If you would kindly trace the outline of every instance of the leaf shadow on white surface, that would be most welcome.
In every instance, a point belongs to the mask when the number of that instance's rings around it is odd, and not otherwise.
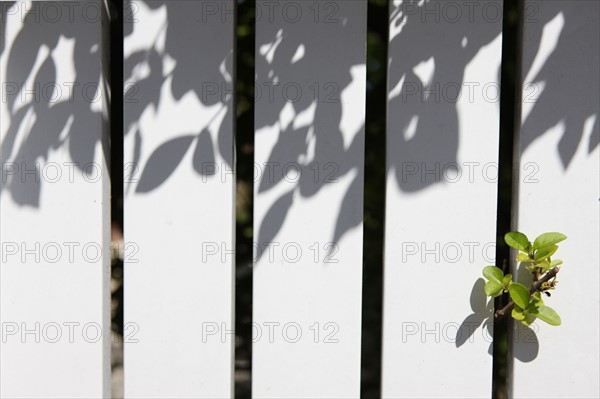
[[[166,142],[159,146],[152,154],[148,160],[143,171],[138,184],[135,191],[141,193],[146,193],[155,189],[163,183],[174,173],[195,137],[194,135],[186,135],[177,137]]]
[[[108,35],[101,37],[96,33],[107,16],[117,11],[106,9],[106,2],[92,3],[100,7],[97,20],[85,17],[77,5],[69,12],[65,8],[52,20],[43,17],[44,2],[36,2],[25,8],[14,2],[1,2],[0,55],[6,64],[5,80],[7,91],[4,103],[9,116],[2,121],[1,162],[19,167],[18,174],[3,173],[0,195],[10,194],[15,203],[22,206],[39,207],[44,185],[48,184],[41,172],[53,151],[67,151],[77,172],[88,173],[87,166],[97,161],[96,150],[101,149],[105,165],[109,165],[108,123],[103,112],[108,111],[107,101],[87,86],[104,87],[110,80],[108,65]],[[173,118],[171,125],[159,134],[166,136],[164,145],[174,139],[179,151],[168,151],[159,143],[144,163],[144,152],[150,138],[142,122],[143,118],[154,114],[168,102],[164,95],[167,83],[170,94],[177,103],[194,96],[201,105],[216,112],[208,124],[196,123],[197,133],[211,129],[211,134],[202,134],[198,141],[193,164],[186,165],[200,174],[209,169],[195,166],[214,163],[217,156],[221,167],[233,168],[233,80],[233,41],[214,40],[228,24],[200,23],[197,16],[202,14],[202,2],[141,0],[134,2],[124,2],[124,42],[137,34],[135,21],[139,21],[141,8],[164,15],[165,19],[153,29],[152,39],[126,56],[123,61],[124,100],[127,111],[123,113],[124,136],[134,135],[132,154],[133,166],[125,183],[134,187],[139,178],[141,185],[125,191],[149,194],[173,176],[174,168],[181,160],[182,144],[193,145],[193,140],[183,139],[194,129],[177,129],[181,123],[194,126],[195,115],[182,119]],[[25,82],[35,82],[36,93],[23,94],[18,88],[29,88]],[[70,71],[75,72],[71,82],[59,81]],[[72,57],[58,52],[73,45]],[[189,45],[189,36],[194,36],[193,45]],[[23,170],[36,170],[24,175]],[[234,15],[228,14],[231,23]],[[103,135],[96,134],[102,128]]]
[[[457,331],[455,339],[455,347],[459,348],[469,341],[470,342],[492,336],[493,326],[491,319],[493,315],[493,300],[487,297],[484,290],[485,282],[483,278],[479,278],[474,284],[470,296],[470,305],[473,312],[464,319]],[[491,354],[492,343],[490,343],[490,350],[487,351]],[[479,331],[481,329],[487,329],[487,332]],[[478,332],[478,336],[474,335]]]
[[[190,168],[203,177],[214,176],[222,168],[233,169],[233,80],[233,41],[215,40],[215,36],[221,36],[232,21],[233,14],[227,14],[227,20],[206,17],[202,2],[150,0],[143,0],[135,2],[125,2],[124,16],[125,20],[124,29],[125,43],[141,33],[135,29],[150,29],[143,34],[150,34],[155,39],[144,43],[144,47],[127,54],[124,60],[124,70],[127,110],[124,115],[124,135],[135,134],[133,145],[133,163],[138,166],[141,178],[134,192],[149,195],[168,181],[173,176],[175,168],[190,148],[194,146],[191,164],[183,163],[181,168]],[[153,113],[158,113],[162,107],[169,106],[171,101],[184,106],[192,101],[202,104],[203,112],[210,112],[212,116],[199,118],[194,113],[185,117],[173,116],[170,124],[162,131],[155,131],[152,123],[143,123],[144,117]],[[151,149],[146,161],[140,163],[141,154],[146,142],[157,134],[164,136],[166,141]],[[164,18],[155,26],[137,26],[135,21],[142,17],[140,11],[144,7],[144,18]],[[197,129],[196,138],[189,140],[190,129]],[[221,1],[219,7],[223,8],[232,6],[228,1]],[[164,114],[160,114],[159,123],[164,122]],[[166,91],[172,99],[165,98]],[[189,37],[195,38],[191,43]]]
[[[300,205],[331,187],[348,182],[346,191],[338,204],[333,204],[335,224],[331,226],[331,241],[337,243],[352,229],[362,222],[364,171],[364,119],[359,124],[343,125],[344,113],[362,103],[362,99],[343,103],[343,92],[363,76],[355,77],[352,69],[365,67],[364,48],[358,47],[354,43],[364,43],[366,32],[359,28],[367,5],[350,2],[341,4],[334,14],[335,23],[313,23],[307,31],[307,23],[294,23],[278,20],[272,23],[262,23],[257,26],[256,84],[258,93],[256,101],[255,127],[258,141],[265,128],[277,128],[277,139],[267,155],[265,164],[280,165],[274,174],[262,173],[257,183],[256,195],[260,196],[284,185],[290,188],[282,190],[270,207],[277,208],[277,213],[267,211],[266,216],[279,215],[280,220],[256,221],[259,247],[268,247],[266,240],[275,238],[295,203]],[[289,162],[294,163],[300,177],[292,182],[283,168]],[[304,15],[310,15],[310,3],[301,3]],[[300,201],[285,201],[291,190]],[[270,99],[268,89],[275,86],[275,97]],[[286,94],[282,87],[292,88]],[[315,215],[307,215],[307,220]]]
[[[600,71],[600,25],[597,18],[600,13],[600,3],[593,1],[575,3],[568,1],[553,1],[532,5],[536,12],[532,14],[532,20],[525,24],[526,46],[531,47],[524,54],[523,62],[524,96],[523,101],[525,106],[532,105],[522,124],[521,135],[522,145],[521,152],[525,151],[528,146],[555,126],[562,124],[564,129],[557,146],[563,169],[567,169],[582,141],[586,139],[585,134],[590,134],[585,144],[588,155],[598,147],[600,140]],[[556,43],[549,42],[553,32],[546,30],[550,27],[560,28]],[[553,48],[547,54],[548,47]]]
[[[2,2],[0,6],[2,19],[0,56],[6,64],[3,83],[3,105],[8,116],[1,121],[2,138],[0,155],[3,165],[13,165],[18,169],[16,174],[7,173],[4,167],[0,187],[0,196],[9,193],[17,205],[39,208],[44,184],[48,183],[43,171],[53,152],[66,151],[71,158],[73,170],[88,179],[91,165],[95,164],[97,147],[106,165],[108,158],[108,141],[97,133],[104,125],[101,106],[103,99],[100,91],[105,82],[101,80],[103,50],[97,32],[101,23],[102,13],[98,8],[98,18],[86,20],[81,13],[65,14],[52,20],[38,17],[45,3],[35,2],[28,8],[18,8],[20,4]],[[70,71],[75,74],[66,81],[58,80]],[[6,42],[9,24],[11,42]],[[72,54],[65,56],[65,49],[72,49]],[[62,177],[72,172],[60,170]]]
[[[536,359],[539,353],[540,346],[537,334],[538,327],[535,323],[528,327],[524,326],[522,323],[514,321],[513,332],[513,342],[517,343],[513,347],[513,354],[516,359],[524,363],[531,362]]]

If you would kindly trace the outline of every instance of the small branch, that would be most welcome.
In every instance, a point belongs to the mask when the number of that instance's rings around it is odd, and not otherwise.
[[[543,292],[541,288],[544,283],[555,277],[560,270],[560,269],[557,265],[534,283],[531,286],[529,290],[530,294],[532,294],[537,291]],[[500,320],[505,317],[508,313],[512,311],[514,307],[514,302],[511,300],[506,306],[501,309],[497,310],[495,314],[495,319],[496,321]]]

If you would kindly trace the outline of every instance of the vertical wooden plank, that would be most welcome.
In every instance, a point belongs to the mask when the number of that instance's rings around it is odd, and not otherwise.
[[[358,397],[360,392],[360,351],[363,178],[365,100],[366,0],[352,0],[301,2],[274,2],[259,0],[257,4],[256,62],[255,213],[255,243],[253,318],[253,396],[259,398],[303,397],[307,398]]]
[[[0,78],[2,89],[0,129],[0,149],[2,169],[0,188],[0,318],[2,337],[0,344],[0,396],[7,398],[96,398],[110,396],[109,249],[109,176],[106,161],[107,145],[106,112],[107,108],[102,75],[102,2],[19,2],[1,2]]]
[[[233,393],[233,293],[235,176],[233,170],[233,0],[215,1],[127,1],[124,15],[125,143],[125,318],[124,371],[126,397],[230,398]]]
[[[491,304],[486,304],[481,271],[483,266],[495,263],[495,246],[499,109],[499,72],[501,60],[502,3],[498,1],[470,2],[430,1],[418,4],[393,1],[391,5],[388,83],[387,183],[386,203],[382,393],[385,398],[412,397],[489,397],[491,393],[492,371],[491,342]]]
[[[548,397],[582,397],[596,398],[600,396],[598,355],[599,351],[599,256],[598,249],[599,235],[598,182],[600,178],[599,163],[599,134],[600,30],[599,26],[600,8],[598,1],[525,1],[522,123],[520,137],[520,168],[518,210],[518,229],[533,238],[545,231],[560,231],[569,237],[561,245],[555,258],[565,262],[559,275],[557,290],[544,301],[561,315],[562,325],[554,328],[539,320],[528,329],[517,323],[514,332],[513,396],[517,398]],[[541,376],[550,376],[550,384],[533,384]]]

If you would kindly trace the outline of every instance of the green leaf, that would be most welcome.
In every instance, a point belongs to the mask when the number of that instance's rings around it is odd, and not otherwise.
[[[542,305],[543,303],[543,301],[541,293],[539,291],[535,291],[531,298],[531,304],[529,305],[534,305],[534,307],[541,303]]]
[[[553,245],[549,245],[551,246],[547,246],[540,249],[535,252],[534,257],[535,261],[538,262],[545,259],[550,257],[551,256],[557,251],[558,247],[559,246]]]
[[[512,281],[512,274],[508,274],[503,278],[502,282],[504,286],[508,286]]]
[[[523,309],[522,309],[517,306],[515,306],[512,311],[511,314],[514,319],[519,320],[519,321],[524,320],[525,316],[524,312],[523,314]]]
[[[543,272],[545,272],[551,269],[551,265],[549,261],[549,258],[548,258],[535,265],[540,268],[541,268]]]
[[[551,308],[545,305],[539,305],[535,314],[535,316],[549,324],[553,326],[559,326],[561,323],[561,319],[557,312]]]
[[[506,244],[513,248],[520,250],[524,252],[529,252],[530,247],[530,243],[526,235],[522,233],[518,232],[508,232],[504,237]]]
[[[531,325],[535,320],[537,318],[533,315],[527,312],[524,312],[525,317],[524,320],[520,321],[526,326],[527,326]]]
[[[526,253],[520,252],[519,252],[516,258],[517,261],[522,262],[530,262],[532,261]]]
[[[548,232],[543,234],[542,234],[535,239],[533,246],[533,250],[536,250],[559,243],[567,238],[566,236],[560,233],[554,232]]]
[[[487,296],[497,297],[498,296],[502,293],[503,286],[501,282],[497,281],[489,280],[485,285],[484,289]]]
[[[555,267],[560,265],[564,263],[563,262],[562,260],[554,260],[552,261],[551,261],[550,265],[551,267]]]
[[[526,270],[531,271],[529,272],[533,272],[536,267],[535,264],[529,264],[525,266]]]
[[[488,266],[483,268],[483,274],[488,280],[493,281],[500,283],[503,279],[504,275],[503,271],[499,268],[494,266]]]
[[[530,294],[528,289],[524,285],[517,283],[512,283],[509,287],[509,293],[514,303],[523,309],[527,308],[530,301]]]

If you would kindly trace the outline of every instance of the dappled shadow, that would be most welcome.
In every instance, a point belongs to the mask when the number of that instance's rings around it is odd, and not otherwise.
[[[567,169],[584,137],[585,130],[592,131],[587,146],[588,154],[598,147],[600,135],[599,115],[600,109],[600,90],[599,53],[600,27],[598,23],[600,4],[594,1],[576,4],[570,1],[552,1],[548,2],[531,3],[526,11],[531,17],[526,17],[525,28],[527,42],[523,45],[529,50],[524,52],[523,63],[524,95],[524,119],[522,124],[521,147],[522,152],[535,140],[560,123],[564,123],[564,132],[558,144],[557,149],[563,164],[563,168]],[[545,30],[549,27],[560,30],[556,38],[552,32]]]
[[[435,173],[423,174],[406,170],[411,164],[419,169],[435,170],[436,165],[446,166],[457,165],[457,156],[459,145],[459,123],[458,102],[473,92],[477,101],[484,101],[481,95],[484,85],[494,85],[496,82],[465,82],[466,67],[483,47],[495,40],[502,32],[501,14],[491,13],[487,18],[478,7],[468,15],[464,7],[459,15],[448,12],[444,1],[408,1],[391,7],[388,85],[388,172],[395,173],[397,185],[404,192],[416,192],[441,181]],[[498,124],[492,121],[482,133],[497,137]],[[490,95],[486,100],[499,103],[499,97]],[[501,3],[493,2],[497,11],[501,10]],[[495,61],[490,59],[490,67],[495,67]]]
[[[233,168],[232,130],[233,108],[233,41],[215,40],[226,25],[233,29],[233,4],[227,1],[210,2],[211,9],[227,10],[226,14],[209,14],[202,3],[194,5],[184,1],[135,1],[125,3],[124,18],[124,37],[127,49],[124,59],[125,101],[127,110],[124,114],[124,136],[134,135],[130,151],[124,155],[130,161],[132,175],[126,176],[126,194],[134,186],[137,193],[149,193],[164,184],[175,171],[186,153],[193,148],[192,168],[200,175],[213,177],[221,167]],[[183,104],[187,101],[197,102],[214,110],[211,118],[189,115],[190,120],[197,120],[196,131],[181,130],[179,134],[153,149],[145,161],[140,160],[146,136],[153,132],[145,132],[140,125],[145,113],[154,112],[172,102]],[[136,30],[136,22],[139,18],[154,19],[156,24]],[[189,129],[186,121],[173,120],[169,129],[177,132],[181,129]],[[226,165],[218,165],[217,159],[222,160]],[[211,136],[211,129],[216,129],[217,133]]]
[[[439,182],[434,173],[424,175],[405,170],[409,165],[424,165],[431,171],[435,165],[456,165],[459,145],[459,130],[457,98],[464,97],[473,89],[478,94],[488,82],[464,82],[466,66],[480,50],[500,35],[502,26],[492,13],[482,14],[488,4],[481,4],[470,13],[464,7],[460,15],[462,23],[453,23],[454,12],[444,11],[447,7],[440,1],[409,1],[392,8],[388,91],[390,96],[388,123],[388,171],[395,173],[398,186],[404,192],[414,192]],[[559,123],[564,123],[565,129],[557,148],[566,170],[587,129],[592,131],[587,147],[590,153],[599,145],[599,113],[598,39],[600,34],[597,22],[598,2],[586,10],[568,1],[547,2],[530,2],[525,12],[525,27],[531,38],[523,62],[523,101],[526,112],[522,130],[521,146],[522,152],[537,138]],[[548,34],[543,38],[544,29],[548,24],[561,25],[562,29],[556,39]],[[496,137],[498,123],[491,123],[488,127],[489,137]],[[499,102],[499,98],[482,93],[485,101]],[[582,47],[589,50],[586,60],[581,60]],[[476,23],[463,23],[473,14]]]
[[[67,167],[86,175],[90,164],[94,163],[97,147],[101,148],[103,158],[108,159],[106,144],[97,132],[101,129],[103,106],[101,53],[103,49],[98,32],[103,14],[99,2],[88,8],[94,10],[88,14],[83,14],[81,5],[68,14],[64,9],[57,14],[45,13],[47,3],[36,2],[26,8],[22,4],[2,2],[2,17],[0,51],[5,67],[2,93],[6,119],[1,120],[2,136],[0,157],[3,163],[1,193],[9,192],[14,202],[19,205],[36,207],[40,205],[42,185],[47,183],[42,171],[52,151],[67,151],[72,161]],[[56,3],[54,7],[61,10],[63,3]],[[13,39],[7,44],[7,35]]]
[[[147,193],[161,186],[172,174],[189,148],[194,147],[193,167],[199,174],[211,176],[215,171],[215,153],[229,168],[233,167],[232,135],[233,119],[233,42],[223,43],[214,39],[225,22],[233,27],[232,2],[213,2],[229,8],[228,21],[202,21],[201,3],[191,12],[189,2],[165,1],[125,1],[124,18],[124,32],[125,40],[134,33],[133,26],[143,7],[162,15],[154,40],[144,40],[139,47],[124,59],[124,76],[127,82],[124,95],[127,110],[124,114],[124,134],[135,136],[132,156],[125,156],[133,161],[125,182],[130,186],[136,183],[135,192]],[[50,152],[66,147],[76,168],[87,174],[86,166],[94,161],[94,155],[99,139],[89,127],[96,122],[106,106],[100,93],[93,90],[101,84],[101,58],[96,55],[106,44],[100,43],[98,34],[89,34],[100,29],[100,10],[96,19],[88,18],[77,6],[74,13],[59,7],[59,17],[47,11],[42,2],[30,7],[19,7],[12,25],[22,16],[24,23],[10,44],[8,54],[4,54],[6,48],[6,14],[15,14],[9,3],[3,2],[0,47],[1,55],[7,59],[3,92],[3,101],[10,117],[2,121],[2,161],[16,164],[18,171],[4,169],[0,194],[9,192],[17,204],[39,207],[42,186],[47,183],[40,172]],[[145,134],[138,126],[144,112],[152,112],[162,105],[165,84],[170,84],[170,97],[179,102],[190,93],[205,106],[221,105],[207,124],[200,123],[196,131],[186,132],[156,148],[143,165],[139,162]],[[206,131],[210,123],[218,129],[215,141]],[[68,63],[70,46],[73,46],[72,65]],[[104,157],[108,160],[107,149],[103,142]],[[26,174],[22,171],[35,169],[34,173]],[[72,70],[73,76],[63,79]],[[189,42],[190,35],[194,38],[190,47]]]
[[[211,177],[216,170],[205,167],[219,157],[230,167],[234,166],[228,136],[232,128],[232,46],[215,46],[214,36],[205,32],[208,25],[199,20],[197,32],[189,31],[190,25],[177,22],[203,16],[189,12],[184,2],[140,1],[126,4],[124,38],[132,36],[136,11],[140,6],[165,13],[153,42],[128,54],[124,61],[124,76],[136,85],[126,86],[125,101],[130,101],[124,120],[124,134],[134,136],[132,160],[139,169],[139,182],[134,190],[146,194],[167,181],[191,147],[194,152],[194,171]],[[358,128],[351,142],[345,142],[340,127],[343,111],[340,94],[353,82],[352,68],[364,64],[364,59],[338,48],[347,35],[355,34],[352,20],[347,18],[343,29],[327,30],[325,24],[317,24],[310,33],[303,24],[286,24],[285,30],[275,24],[265,24],[256,45],[278,44],[256,60],[258,75],[257,84],[264,99],[270,93],[261,83],[297,82],[305,92],[297,100],[272,103],[256,116],[256,130],[280,123],[286,106],[291,106],[296,117],[304,113],[311,115],[307,124],[288,123],[283,129],[267,159],[297,159],[302,178],[275,201],[256,234],[261,244],[275,238],[296,196],[307,197],[316,196],[325,186],[353,172],[352,180],[342,201],[332,241],[337,242],[349,230],[361,222],[360,212],[354,212],[361,203],[354,200],[362,188],[363,128]],[[406,162],[456,164],[459,145],[459,123],[455,87],[464,92],[469,82],[464,82],[465,68],[480,50],[500,35],[501,24],[491,20],[481,24],[445,23],[418,11],[424,7],[435,8],[436,2],[409,1],[391,12],[392,32],[389,67],[389,110],[388,169],[395,171],[397,184],[403,191],[414,192],[436,183],[435,176],[407,180],[402,167]],[[537,13],[527,26],[540,44],[544,27],[550,23],[561,23],[563,27],[554,47],[540,65],[535,64],[532,53],[525,53],[524,71],[534,85],[525,91],[525,101],[534,100],[524,121],[524,147],[561,121],[567,126],[558,147],[565,168],[583,137],[585,123],[590,124],[593,132],[587,145],[590,152],[598,146],[598,86],[597,59],[573,63],[571,42],[594,44],[599,31],[596,23],[578,24],[579,10],[567,2],[544,2],[545,13]],[[93,103],[76,98],[71,102],[22,101],[20,92],[6,96],[11,120],[3,121],[2,160],[33,164],[61,146],[67,146],[71,157],[80,169],[93,160],[98,138],[92,137],[86,127],[102,110]],[[56,59],[51,55],[60,43],[73,43],[74,82],[99,82],[101,65],[91,62],[90,52],[102,51],[95,35],[80,34],[77,23],[50,23],[42,19],[39,23],[27,23],[17,35],[8,55],[6,81],[20,86],[29,79],[44,84],[56,82],[58,75]],[[188,131],[156,148],[145,164],[138,164],[144,136],[137,126],[142,115],[160,106],[165,83],[170,83],[170,94],[178,102],[191,93],[205,106],[223,105],[215,114],[219,129],[216,136],[207,135],[205,126]],[[8,191],[20,205],[38,206],[43,179],[27,179],[25,184],[16,184],[9,175],[0,192]],[[274,173],[274,178],[257,181],[259,193],[271,190],[286,177],[283,173]],[[0,26],[0,55],[6,51],[5,23]],[[316,164],[329,179],[311,179]],[[563,81],[553,78],[562,67],[570,78]],[[22,140],[17,140],[19,130],[27,125],[28,135]],[[215,92],[207,83],[226,83]],[[11,4],[4,2],[2,8],[3,20]],[[306,42],[308,35],[318,35],[319,41]],[[44,95],[57,96],[51,86]],[[190,35],[194,37],[192,46],[180,44],[188,43]],[[223,13],[218,18],[232,18],[231,14]],[[210,54],[206,57],[197,57],[198,52]],[[299,50],[304,55],[296,60]]]
[[[351,179],[340,206],[331,241],[337,243],[348,230],[362,223],[362,202],[364,139],[364,120],[352,125],[346,124],[348,110],[363,102],[358,99],[350,99],[354,104],[344,102],[343,93],[353,82],[365,78],[355,74],[364,73],[365,53],[356,49],[355,42],[364,42],[364,31],[360,28],[363,8],[355,1],[353,6],[324,6],[323,13],[316,21],[312,21],[311,4],[302,4],[304,18],[297,23],[280,18],[272,23],[261,22],[257,29],[256,87],[257,105],[255,124],[258,142],[273,128],[277,131],[277,140],[266,156],[260,155],[257,167],[263,169],[269,164],[278,165],[274,173],[263,173],[255,191],[260,195],[284,183],[286,189],[273,203],[259,224],[257,243],[265,248],[277,235],[296,199],[316,196],[327,186]],[[291,162],[300,177],[295,181],[290,181],[283,166]],[[269,96],[271,88],[275,96]]]
[[[6,22],[8,13],[10,8],[14,5],[14,1],[5,1],[0,6],[0,21],[2,21],[2,24],[0,24],[0,57],[4,50],[6,40],[5,36]]]

